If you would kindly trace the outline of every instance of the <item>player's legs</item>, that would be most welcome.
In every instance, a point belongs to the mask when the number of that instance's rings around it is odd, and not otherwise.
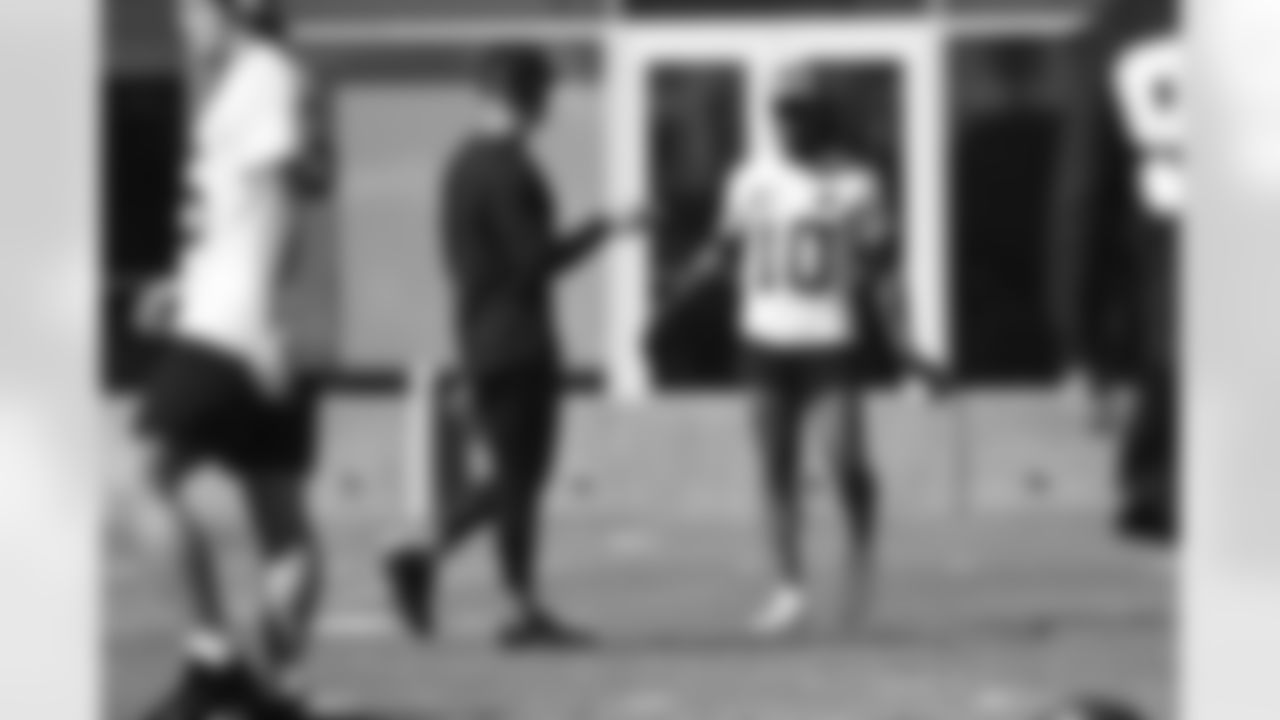
[[[426,547],[405,549],[393,555],[390,564],[391,585],[401,615],[415,632],[426,634],[434,624],[434,595],[437,575],[443,559],[478,530],[497,522],[496,557],[505,589],[513,605],[514,619],[504,636],[512,644],[564,643],[581,639],[578,635],[556,621],[543,600],[539,579],[542,505],[549,482],[559,430],[558,372],[552,367],[534,367],[473,378],[465,418],[456,408],[447,414],[442,432],[453,460],[442,468],[448,475],[435,481],[455,490],[441,494],[446,499],[434,540]],[[475,477],[462,446],[466,443],[480,443],[490,464],[484,477]]]
[[[433,476],[428,479],[433,494],[435,523],[430,536],[393,550],[386,561],[386,576],[396,612],[411,632],[424,638],[434,632],[437,576],[444,560],[480,530],[499,519],[503,506],[503,486],[494,470],[493,452],[474,400],[479,387],[465,388],[448,380],[439,385],[432,429],[435,459]],[[481,445],[490,461],[486,467],[477,469],[471,461],[477,454],[467,450]],[[463,401],[463,391],[472,399]]]
[[[178,591],[190,615],[184,651],[184,665],[176,686],[147,716],[156,720],[185,720],[241,703],[251,686],[239,652],[231,637],[218,567],[212,522],[197,502],[190,481],[194,470],[206,461],[219,461],[225,452],[234,415],[246,400],[234,361],[196,346],[176,343],[162,356],[144,397],[141,428],[145,451],[145,469],[156,493],[150,527],[156,546],[171,560]]]
[[[251,695],[245,702],[251,717],[278,717],[283,720],[306,716],[293,686],[292,673],[310,643],[323,591],[323,566],[307,493],[307,478],[314,457],[319,388],[309,382],[299,382],[284,396],[265,396],[251,383],[252,403],[239,418],[239,432],[223,457],[228,469],[238,479],[257,546],[257,592],[260,606],[251,638],[255,673]]]
[[[246,494],[259,551],[259,579],[258,662],[273,690],[293,692],[291,674],[311,643],[323,593],[323,568],[321,551],[313,523],[307,508],[306,485],[294,473],[259,473],[246,482]]]
[[[1160,544],[1171,541],[1176,530],[1176,487],[1177,425],[1175,356],[1177,351],[1177,236],[1174,228],[1154,223],[1138,230],[1144,253],[1140,295],[1142,318],[1142,359],[1137,412],[1126,438],[1121,471],[1125,484],[1125,507],[1122,512],[1122,530],[1133,539]]]
[[[268,681],[277,689],[284,688],[293,680],[289,676],[310,643],[323,594],[323,568],[321,551],[308,498],[308,475],[312,466],[316,433],[318,389],[303,382],[287,397],[279,399],[263,398],[259,422],[235,459],[258,548],[259,578],[258,659]]]
[[[766,530],[773,560],[777,586],[772,597],[756,621],[757,630],[764,632],[779,632],[794,626],[803,616],[805,608],[803,549],[803,499],[800,465],[801,422],[805,403],[806,388],[793,363],[776,356],[761,354],[753,359],[752,419],[760,455]]]
[[[540,581],[540,569],[544,506],[550,483],[559,435],[560,398],[556,371],[552,368],[532,368],[496,380],[491,386],[481,388],[478,403],[485,434],[491,449],[500,490],[499,522],[496,549],[501,578],[513,607],[513,620],[504,633],[504,641],[514,646],[573,643],[584,639],[557,620],[546,603]]]
[[[1160,543],[1171,541],[1176,532],[1177,522],[1176,444],[1175,389],[1171,373],[1160,368],[1146,373],[1139,393],[1137,412],[1126,438],[1121,461],[1122,490],[1121,529],[1128,536],[1138,540]]]
[[[862,386],[840,360],[835,360],[835,367],[829,367],[822,393],[823,416],[826,420],[824,443],[831,475],[835,482],[846,527],[848,571],[848,589],[847,606],[850,621],[858,619],[865,609],[872,588],[874,563],[880,528],[880,495],[870,458],[865,398]]]
[[[441,402],[437,410],[435,428],[436,467],[435,496],[438,503],[436,528],[432,541],[435,554],[447,554],[463,544],[478,531],[497,518],[501,508],[501,484],[496,476],[495,453],[473,402],[466,400],[466,395],[478,392],[457,385],[441,389],[451,394]]]
[[[187,609],[189,627],[186,650],[191,660],[216,664],[231,660],[233,650],[229,637],[221,577],[212,529],[195,499],[190,480],[197,466],[192,456],[160,441],[146,448],[148,473],[157,488],[154,506],[149,514],[149,540],[165,556],[175,571],[176,591]]]
[[[145,712],[145,720],[188,720],[211,717],[220,712],[249,706],[256,693],[255,682],[247,660],[233,638],[228,616],[212,524],[199,506],[188,480],[194,467],[181,453],[157,446],[151,477],[159,481],[158,508],[153,517],[150,537],[172,567],[177,592],[187,610],[188,617],[179,673],[162,698]]]

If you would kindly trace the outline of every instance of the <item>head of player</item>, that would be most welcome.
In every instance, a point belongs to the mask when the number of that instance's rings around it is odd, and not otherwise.
[[[782,76],[775,95],[773,109],[781,150],[786,158],[808,165],[822,162],[839,154],[841,147],[840,125],[838,114],[824,91],[819,74],[811,67],[804,65],[790,69]]]
[[[278,0],[182,0],[179,13],[180,29],[193,61],[201,65],[218,62],[232,52],[237,45],[247,40],[277,41],[282,39],[286,31],[285,15]]]
[[[1044,84],[1044,72],[1043,59],[1038,42],[1030,41],[1013,41],[996,47],[992,57],[992,70],[996,80],[1004,91],[1006,100],[1011,106],[1019,108],[1034,105]]]
[[[545,53],[536,47],[524,45],[511,45],[491,49],[481,60],[478,77],[479,98],[484,119],[497,130],[521,138],[527,137],[536,132],[544,120],[554,91],[555,75],[552,63]]]

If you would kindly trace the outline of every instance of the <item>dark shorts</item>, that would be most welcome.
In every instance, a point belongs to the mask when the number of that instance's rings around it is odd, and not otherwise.
[[[810,349],[783,349],[750,344],[745,348],[744,359],[747,380],[757,389],[804,393],[825,388],[854,388],[863,384],[866,371],[866,359],[856,348]]]
[[[806,435],[817,432],[826,448],[825,452],[842,467],[864,466],[866,458],[866,445],[864,415],[864,389],[867,384],[862,364],[863,360],[855,350],[786,350],[752,347],[747,357],[752,401],[760,446],[765,454],[766,465],[790,464],[807,446]],[[816,411],[821,422],[809,422],[810,415]]]
[[[144,389],[139,426],[143,434],[161,443],[164,453],[190,463],[213,463],[243,475],[258,477],[265,475],[292,476],[299,479],[310,470],[314,455],[318,418],[318,391],[313,382],[298,383],[291,392],[277,398],[265,395],[244,363],[223,351],[188,341],[169,342],[158,360]]]

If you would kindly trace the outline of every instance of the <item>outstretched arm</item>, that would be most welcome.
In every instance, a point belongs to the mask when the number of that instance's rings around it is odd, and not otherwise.
[[[666,288],[663,314],[667,314],[684,305],[707,284],[726,273],[741,251],[741,243],[750,223],[750,213],[745,169],[739,168],[731,173],[725,186],[718,220],[712,236],[703,242],[699,250],[675,273],[673,279]]]
[[[871,309],[886,332],[894,356],[914,375],[922,376],[933,384],[941,384],[942,373],[922,356],[911,337],[906,284],[898,244],[892,242],[893,226],[887,201],[877,191],[859,225],[859,235],[866,243],[860,256],[860,265],[864,270],[870,296]]]
[[[600,216],[589,220],[566,232],[550,227],[538,227],[546,223],[539,218],[529,217],[518,208],[499,208],[492,213],[500,235],[515,238],[517,242],[524,242],[536,250],[522,257],[513,285],[519,288],[525,288],[544,283],[552,283],[562,274],[571,270],[590,257],[610,239],[627,234],[648,222],[647,216],[641,213],[611,217]],[[512,197],[508,194],[497,193],[497,197]]]
[[[729,268],[738,248],[734,238],[728,234],[721,234],[706,242],[688,263],[678,270],[668,288],[667,299],[664,304],[671,307],[682,306],[705,285],[723,275]]]
[[[627,234],[648,224],[650,219],[646,213],[636,212],[615,217],[599,216],[586,221],[554,241],[553,250],[547,258],[544,272],[552,275],[571,270],[579,263],[588,258],[609,239]]]

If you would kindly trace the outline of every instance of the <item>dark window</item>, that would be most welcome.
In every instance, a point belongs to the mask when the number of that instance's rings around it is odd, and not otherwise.
[[[102,210],[106,228],[102,290],[106,295],[103,310],[105,380],[112,389],[127,386],[136,378],[147,348],[131,329],[132,306],[143,281],[169,269],[178,244],[175,224],[183,143],[182,84],[177,73],[113,74],[105,84],[103,133],[104,145]]]

